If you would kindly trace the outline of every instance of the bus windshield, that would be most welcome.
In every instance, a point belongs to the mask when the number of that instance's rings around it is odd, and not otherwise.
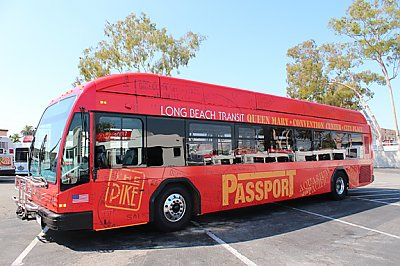
[[[70,111],[75,100],[76,96],[73,96],[62,100],[48,107],[45,111],[35,132],[35,136],[33,141],[32,158],[30,169],[30,173],[35,177],[45,178],[48,183],[55,183],[56,179],[57,160],[58,158],[61,139]]]

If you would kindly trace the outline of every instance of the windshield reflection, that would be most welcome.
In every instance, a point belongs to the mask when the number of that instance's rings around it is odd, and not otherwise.
[[[76,97],[76,95],[62,100],[48,107],[45,111],[36,130],[35,134],[30,172],[32,176],[45,178],[50,183],[55,183],[56,179],[57,160],[59,155],[59,151],[62,134],[64,130],[68,116]]]

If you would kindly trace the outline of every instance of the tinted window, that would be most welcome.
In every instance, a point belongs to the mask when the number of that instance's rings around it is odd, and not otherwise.
[[[311,151],[312,149],[312,132],[311,130],[303,129],[297,129],[296,128],[295,133],[296,151]]]
[[[181,166],[185,165],[184,152],[183,153],[184,145],[184,140],[185,124],[183,119],[165,118],[147,117],[147,166]]]
[[[314,136],[314,150],[334,149],[335,147],[336,149],[336,144],[333,138],[333,134],[329,131],[315,131]]]
[[[292,151],[293,149],[293,145],[292,130],[287,128],[275,128],[271,127],[266,130],[266,139],[267,143],[266,146],[268,149],[268,151],[276,152],[277,151]]]
[[[312,130],[306,129],[295,129],[294,132],[295,144],[296,142],[295,149],[295,160],[298,161],[316,161],[317,159],[316,155],[313,154],[312,149],[313,141],[313,137]]]
[[[346,157],[355,159],[358,158],[363,158],[363,149],[362,134],[358,133],[348,133],[348,137],[349,136],[347,145],[346,146],[345,144],[347,153]]]
[[[264,138],[264,131],[261,127],[257,126],[244,126],[238,125],[236,128],[238,139],[237,149],[235,151],[236,155],[256,153],[263,152],[265,151]]]
[[[116,115],[102,114],[104,115],[98,115],[96,122],[96,149],[95,160],[97,168],[113,168],[135,166],[143,164],[143,158],[142,154],[143,146],[143,124],[140,118],[123,117]]]
[[[234,156],[232,148],[232,128],[231,124],[223,123],[207,123],[189,122],[188,128],[187,151],[187,161],[189,165],[225,164],[230,164],[234,162]]]
[[[82,113],[76,113],[73,118],[69,127],[63,154],[61,165],[61,191],[75,186],[81,184],[89,182],[89,134],[87,125],[89,125],[88,120],[88,115],[83,116],[85,121],[82,121]],[[56,161],[55,163],[50,165],[50,168],[56,168]]]
[[[18,162],[27,162],[28,160],[28,158],[29,148],[17,148],[15,151],[15,161]]]

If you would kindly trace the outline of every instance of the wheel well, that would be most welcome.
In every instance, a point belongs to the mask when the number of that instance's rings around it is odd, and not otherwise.
[[[201,213],[201,199],[200,194],[196,187],[193,185],[191,181],[186,178],[174,178],[172,179],[168,179],[163,181],[154,192],[151,196],[150,198],[149,213],[149,221],[152,222],[154,221],[154,205],[157,198],[163,190],[169,187],[176,186],[180,186],[184,188],[190,193],[193,205],[192,214],[193,215],[197,215]]]

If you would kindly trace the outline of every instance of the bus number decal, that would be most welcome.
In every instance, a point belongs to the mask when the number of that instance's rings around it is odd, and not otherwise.
[[[255,201],[262,201],[271,198],[292,197],[294,193],[294,177],[296,174],[296,170],[284,170],[280,171],[260,172],[253,173],[231,174],[226,174],[222,176],[222,205],[225,206],[232,204],[249,203]],[[234,202],[229,201],[232,194],[234,195]]]
[[[132,170],[122,169],[118,170],[111,170],[108,183],[105,200],[105,206],[108,208],[133,211],[138,211],[140,208],[144,186],[144,173]]]

